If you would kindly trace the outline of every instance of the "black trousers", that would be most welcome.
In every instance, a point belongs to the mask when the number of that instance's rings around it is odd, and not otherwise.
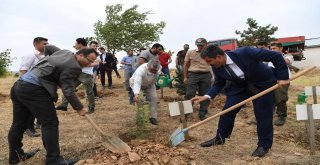
[[[18,80],[11,89],[11,98],[13,105],[13,122],[8,134],[9,150],[9,159],[17,159],[18,155],[24,152],[22,149],[23,143],[22,145],[23,134],[27,128],[28,119],[33,115],[41,122],[41,129],[43,145],[47,152],[46,159],[46,163],[54,162],[60,157],[59,140],[59,134],[58,127],[59,123],[54,104],[48,92],[44,88],[24,81]]]
[[[102,86],[105,87],[105,73],[107,73],[108,81],[108,86],[112,86],[112,73],[113,69],[103,65],[101,66],[100,66],[101,82]]]
[[[253,103],[253,108],[254,112],[257,122],[257,126],[258,144],[256,145],[266,148],[271,148],[273,141],[273,117],[274,99],[274,95],[272,91],[252,101]],[[225,114],[220,117],[217,131],[216,136],[218,138],[222,138],[222,139],[230,137],[232,133],[234,127],[234,123],[237,113],[242,109],[240,107],[236,109]],[[232,106],[254,95],[254,94],[248,91],[245,91],[238,94],[231,95],[227,95],[227,99],[224,106],[223,110],[227,109]],[[268,88],[268,87],[261,89],[258,91],[260,92]]]

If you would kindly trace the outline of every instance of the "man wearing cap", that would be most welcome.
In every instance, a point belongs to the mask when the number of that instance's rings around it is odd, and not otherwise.
[[[185,56],[183,69],[184,73],[184,82],[187,86],[187,90],[186,92],[185,99],[188,100],[194,97],[195,96],[197,91],[199,96],[203,96],[210,88],[211,83],[211,79],[212,77],[210,73],[211,68],[200,56],[201,51],[206,47],[207,43],[206,39],[204,38],[198,38],[195,43],[197,47],[197,49],[191,50],[187,52],[186,56]],[[204,120],[206,114],[208,110],[209,102],[210,104],[209,100],[207,100],[200,103],[199,116],[199,120]]]

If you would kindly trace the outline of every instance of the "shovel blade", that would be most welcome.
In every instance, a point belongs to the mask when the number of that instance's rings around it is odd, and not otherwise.
[[[174,147],[176,146],[185,140],[185,133],[183,133],[187,130],[183,129],[181,128],[183,127],[180,127],[177,129],[171,134],[170,139],[170,145]]]
[[[111,152],[116,153],[125,153],[131,151],[131,148],[124,142],[118,137],[111,137],[104,135],[103,138],[104,142],[101,144],[110,150]]]

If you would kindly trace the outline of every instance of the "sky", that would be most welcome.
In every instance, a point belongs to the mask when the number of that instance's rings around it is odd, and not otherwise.
[[[159,41],[167,50],[171,50],[177,53],[186,43],[190,45],[190,49],[195,49],[195,40],[200,37],[204,37],[208,40],[213,40],[227,38],[240,38],[235,34],[235,30],[243,31],[248,27],[246,23],[247,18],[252,18],[256,20],[261,27],[270,24],[279,28],[274,37],[304,36],[307,38],[320,37],[320,12],[319,8],[320,4],[320,0],[269,0],[265,1],[259,0],[166,0],[89,0],[85,1],[73,0],[1,0],[0,11],[0,36],[1,40],[0,49],[0,53],[11,48],[11,57],[16,57],[9,69],[13,71],[18,71],[22,56],[32,53],[34,49],[32,42],[35,37],[41,36],[49,39],[49,43],[64,49],[68,49],[74,52],[73,46],[76,38],[94,36],[94,29],[93,25],[100,20],[104,22],[106,17],[105,10],[107,5],[123,4],[124,9],[128,9],[134,5],[138,5],[138,11],[145,12],[151,10],[152,14],[148,16],[148,22],[155,23],[162,21],[166,23],[165,27]],[[125,52],[117,52],[117,56],[120,61],[125,54]],[[169,67],[174,67],[173,62]],[[171,58],[175,59],[175,55]]]

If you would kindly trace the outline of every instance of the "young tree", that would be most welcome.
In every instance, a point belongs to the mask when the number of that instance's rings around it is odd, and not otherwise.
[[[8,70],[7,71],[8,67],[9,66],[10,66],[12,62],[12,60],[10,56],[10,51],[12,50],[8,49],[6,51],[2,52],[0,52],[0,76],[4,76],[5,74]]]
[[[258,41],[264,41],[268,43],[274,41],[275,39],[274,37],[270,37],[278,30],[278,27],[272,26],[270,24],[266,26],[258,26],[258,24],[255,19],[249,18],[248,18],[246,23],[249,26],[247,30],[243,30],[242,32],[237,30],[234,32],[238,35],[240,35],[241,39],[239,42],[239,46],[249,46],[256,45],[254,44]]]
[[[123,50],[127,50],[129,47],[135,51],[142,47],[148,47],[151,43],[159,40],[159,35],[163,33],[163,29],[165,26],[165,22],[153,23],[147,23],[147,17],[151,12],[137,12],[138,5],[134,5],[134,6],[122,12],[123,8],[121,4],[115,4],[117,5],[106,6],[106,22],[99,21],[94,25],[95,29],[95,33],[97,37],[99,43],[106,46],[109,51],[114,54],[115,52]]]

